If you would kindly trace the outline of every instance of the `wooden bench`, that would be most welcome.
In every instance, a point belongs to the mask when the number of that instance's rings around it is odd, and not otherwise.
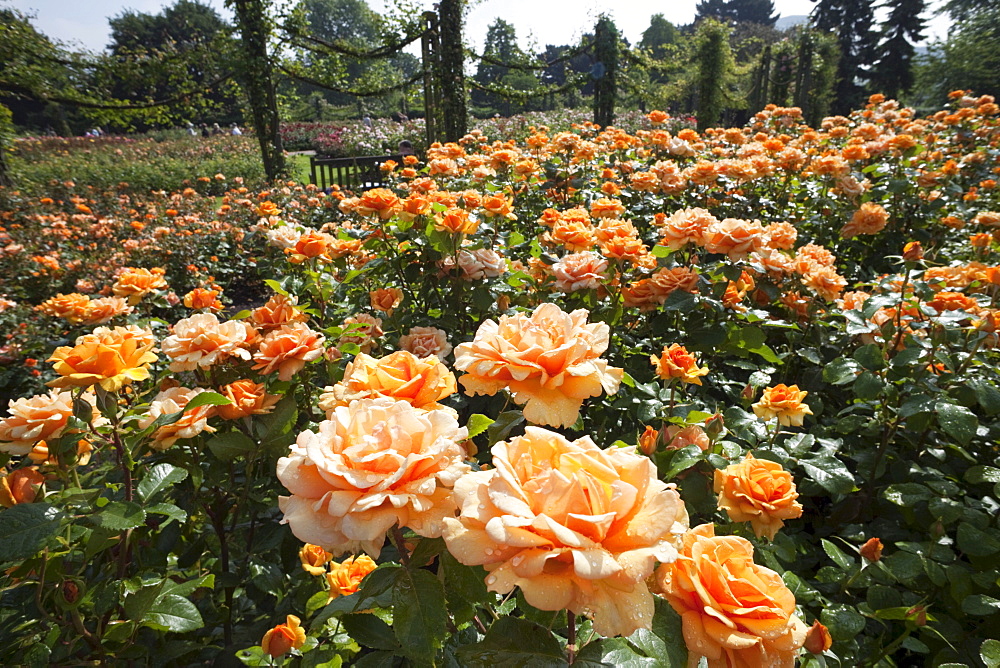
[[[380,166],[391,159],[402,165],[402,154],[395,155],[345,157],[347,158],[310,157],[311,182],[323,189],[335,185],[342,190],[349,190],[358,192],[388,185]]]

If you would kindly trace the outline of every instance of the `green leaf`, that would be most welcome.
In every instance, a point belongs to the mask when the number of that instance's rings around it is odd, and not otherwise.
[[[471,668],[519,668],[527,666],[534,668],[564,668],[567,664],[560,643],[547,628],[527,620],[505,616],[494,622],[481,642],[463,647],[456,653],[462,665]]]
[[[900,483],[888,486],[884,491],[883,495],[885,499],[896,505],[904,507],[912,507],[921,502],[930,500],[934,493],[924,485],[917,483]]]
[[[340,618],[345,630],[355,641],[364,646],[387,651],[399,651],[399,645],[393,634],[393,629],[381,619],[372,614],[366,613],[362,614],[347,614]]]
[[[211,589],[214,588],[215,574],[209,574],[184,582],[178,583],[168,580],[163,587],[163,594],[173,594],[179,596],[188,596],[198,589],[203,587]]]
[[[1000,541],[992,532],[988,533],[977,528],[966,521],[958,525],[957,536],[957,542],[960,549],[971,556],[991,556],[1000,552]]]
[[[655,610],[651,629],[639,629],[628,638],[629,643],[639,649],[647,656],[658,660],[658,666],[665,668],[684,668],[687,664],[688,653],[683,637],[681,618],[665,600],[658,596],[654,598]]]
[[[842,570],[847,571],[852,569],[854,565],[853,560],[849,557],[833,543],[825,539],[821,539],[821,543],[823,548],[826,553]]]
[[[45,546],[50,538],[57,533],[64,514],[56,508],[43,503],[19,504],[4,510],[0,510],[0,562],[22,560],[33,556]]]
[[[844,604],[837,604],[823,609],[821,613],[821,621],[828,629],[834,640],[847,641],[854,639],[865,627],[865,619],[854,609]]]
[[[188,474],[186,470],[174,466],[168,463],[162,462],[151,468],[137,486],[136,490],[140,500],[147,501],[162,490],[184,480]]]
[[[987,414],[991,416],[1000,413],[1000,392],[994,384],[982,379],[974,379],[967,382],[974,390],[979,404]]]
[[[882,393],[884,386],[883,380],[871,372],[866,370],[859,375],[855,381],[853,388],[854,393],[857,398],[863,400],[870,400],[875,399]]]
[[[985,616],[993,614],[1000,611],[1000,600],[986,595],[975,595],[965,598],[962,602],[962,611],[970,615],[979,616]]]
[[[173,594],[162,594],[156,601],[143,620],[145,624],[154,628],[158,627],[171,632],[181,633],[197,630],[204,625],[201,615],[194,604],[186,598]]]
[[[260,417],[258,423],[258,432],[260,444],[266,449],[285,447],[294,440],[294,434],[291,433],[298,416],[297,406],[294,396],[288,395],[281,399],[270,413]]]
[[[852,359],[842,357],[834,360],[823,368],[823,379],[827,382],[834,385],[840,385],[845,384],[854,380],[858,371],[859,365]]]
[[[260,646],[255,646],[246,649],[240,650],[235,653],[236,658],[246,666],[256,667],[275,666],[274,659],[269,654],[265,654]]]
[[[877,371],[885,366],[885,360],[880,346],[876,344],[867,344],[857,349],[853,354],[853,358],[866,369],[873,371]]]
[[[183,523],[187,520],[188,515],[186,511],[173,504],[165,503],[160,503],[149,506],[145,509],[148,514],[156,514],[163,515],[172,520]]]
[[[988,483],[993,484],[1000,483],[1000,468],[990,466],[980,465],[969,468],[964,475],[964,480],[972,484]]]
[[[980,657],[988,668],[1000,668],[1000,640],[992,639],[987,639],[982,643],[980,650]]]
[[[139,505],[133,502],[121,501],[116,501],[109,504],[97,513],[91,516],[91,520],[100,527],[117,531],[122,531],[135,528],[145,523],[146,513]]]
[[[501,413],[493,424],[489,427],[488,440],[491,445],[506,439],[510,433],[515,427],[524,422],[524,417],[522,412],[518,410],[514,410]]]
[[[821,455],[810,459],[802,459],[799,463],[809,477],[827,491],[833,494],[850,494],[855,488],[854,477],[842,462],[831,455]]]
[[[447,635],[446,623],[447,619],[444,588],[441,582],[429,571],[402,569],[399,574],[392,592],[393,612],[393,626],[397,640],[402,648],[401,652],[415,661],[431,664],[437,650]]]
[[[215,392],[206,391],[198,394],[187,404],[183,407],[185,412],[206,405],[230,405],[232,402],[224,396]]]
[[[487,416],[480,414],[474,414],[470,416],[467,426],[468,432],[468,438],[474,438],[491,426],[495,421]]]
[[[656,245],[651,249],[651,253],[654,257],[659,258],[667,257],[674,252],[672,249],[666,246]]]
[[[946,434],[952,437],[962,445],[967,445],[975,434],[978,425],[978,421],[975,415],[965,407],[944,401],[940,401],[935,404],[935,410],[937,414],[937,421]]]
[[[232,431],[216,435],[207,442],[207,446],[214,456],[222,461],[232,461],[241,456],[246,456],[255,449],[257,444],[251,439],[243,433],[238,431]]]
[[[314,650],[304,655],[300,661],[300,668],[340,668],[343,664],[343,659],[334,649],[326,647]]]
[[[657,659],[642,655],[622,638],[602,638],[587,643],[576,656],[573,665],[574,667],[587,668],[613,667],[618,668],[657,668],[661,666],[671,666]]]
[[[272,279],[265,279],[265,284],[269,286],[273,290],[277,293],[284,296],[290,296],[289,294],[282,286],[279,282]]]

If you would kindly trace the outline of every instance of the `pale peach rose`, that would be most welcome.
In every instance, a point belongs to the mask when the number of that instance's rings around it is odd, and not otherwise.
[[[639,628],[650,628],[655,604],[645,582],[657,563],[674,561],[678,537],[688,528],[688,514],[674,486],[658,481],[655,465],[647,458],[623,448],[600,449],[588,436],[571,442],[561,434],[529,425],[524,435],[492,446],[494,469],[467,474],[455,484],[455,497],[462,509],[459,518],[446,517],[443,535],[449,552],[464,565],[482,565],[489,573],[486,580],[488,590],[505,595],[518,586],[529,604],[543,610],[567,610],[592,617],[595,631],[606,636],[629,635]]]
[[[563,246],[567,251],[576,252],[591,250],[596,243],[593,227],[588,220],[570,219],[563,217],[553,222],[551,230],[542,235],[542,240],[547,244]]]
[[[164,278],[165,270],[161,268],[156,268],[149,270],[142,268],[126,268],[118,277],[112,289],[115,296],[128,298],[129,304],[134,306],[146,295],[154,290],[168,287]]]
[[[460,250],[457,257],[458,266],[461,272],[461,277],[466,280],[477,280],[501,276],[506,270],[506,261],[501,255],[490,249],[481,248],[473,250]],[[446,272],[450,272],[455,265],[455,256],[447,256],[440,262]]]
[[[704,244],[705,236],[710,226],[718,224],[719,220],[705,209],[696,208],[678,210],[663,222],[659,231],[663,235],[660,244],[675,250],[681,249],[690,243],[700,246]]]
[[[650,356],[651,363],[655,366],[657,375],[660,379],[668,381],[676,379],[685,384],[691,384],[702,385],[700,377],[708,374],[710,370],[706,367],[698,367],[696,358],[682,346],[676,343],[664,347],[660,356]]]
[[[767,387],[759,401],[752,406],[755,414],[761,419],[768,420],[778,418],[780,424],[784,426],[802,426],[805,415],[813,415],[808,405],[801,402],[809,392],[799,390],[797,385],[787,386],[782,384],[772,387]]]
[[[600,287],[603,281],[607,279],[608,261],[597,253],[586,251],[565,256],[551,267],[551,272],[555,279],[555,286],[560,292],[569,293],[585,289],[596,289]]]
[[[149,377],[148,365],[158,359],[152,351],[154,340],[151,332],[134,326],[113,328],[99,327],[91,334],[79,337],[74,347],[65,346],[56,348],[49,360],[60,377],[46,384],[53,388],[76,387],[87,387],[98,384],[107,392],[116,392],[124,385],[136,380],[143,380]]]
[[[81,319],[82,323],[90,325],[104,324],[118,316],[131,314],[134,310],[123,297],[106,296],[94,299],[87,304]]]
[[[258,351],[252,356],[255,362],[252,368],[265,375],[278,371],[279,380],[288,381],[309,362],[323,356],[323,343],[325,338],[302,323],[298,322],[289,325],[284,325],[266,335],[260,342]]]
[[[356,399],[386,397],[406,401],[418,409],[431,410],[444,408],[437,402],[457,392],[455,376],[436,356],[419,358],[407,351],[397,351],[379,360],[361,352],[346,366],[343,379],[334,386],[325,388],[318,405],[329,414],[335,407],[347,405]]]
[[[56,439],[63,435],[69,418],[73,412],[73,392],[52,390],[48,393],[9,401],[9,417],[0,420],[0,451],[13,455],[27,455],[38,442]],[[93,394],[87,393],[82,398],[93,406],[96,400]],[[90,417],[92,422],[96,412],[92,410]]]
[[[671,293],[678,290],[694,293],[698,291],[698,283],[699,275],[692,268],[684,266],[669,268],[661,268],[648,277],[657,302],[662,304]]]
[[[600,198],[591,203],[589,213],[594,218],[618,218],[626,210],[623,204],[618,200],[606,198]]]
[[[269,330],[294,322],[306,322],[310,316],[297,308],[298,301],[297,297],[275,294],[262,306],[255,309],[251,312],[250,319],[253,324],[260,329]]]
[[[269,413],[282,396],[267,394],[265,386],[248,379],[242,379],[230,383],[220,388],[219,393],[230,400],[230,404],[216,406],[216,413],[225,420],[234,420],[249,416]]]
[[[704,248],[710,253],[716,253],[725,254],[731,259],[737,260],[746,259],[750,252],[759,248],[765,243],[764,230],[759,221],[749,221],[729,218],[709,226],[704,238]]]
[[[334,562],[330,564],[330,572],[325,575],[329,586],[329,598],[332,599],[353,594],[357,591],[365,577],[371,572],[376,569],[377,565],[368,555],[363,554],[356,557],[352,556],[340,563]]]
[[[776,462],[755,458],[748,452],[744,460],[730,465],[723,470],[716,470],[714,476],[714,490],[718,495],[718,507],[726,511],[731,521],[738,522],[750,521],[756,537],[765,536],[772,541],[777,532],[784,524],[783,520],[798,518],[802,515],[802,506],[796,500],[798,496],[792,476]]]
[[[467,438],[467,429],[459,426],[456,418],[448,411],[420,411],[407,402],[384,398],[359,400],[332,410],[330,419],[320,423],[316,432],[302,432],[286,457],[279,459],[276,474],[291,495],[279,497],[279,506],[294,535],[301,540],[319,545],[334,554],[363,551],[375,557],[380,553],[386,532],[394,526],[407,527],[424,537],[440,537],[444,518],[454,515],[457,506],[450,489],[470,468],[463,460],[467,453],[460,444]]]
[[[215,432],[214,428],[208,425],[207,421],[212,411],[213,405],[204,405],[185,411],[181,418],[171,424],[160,426],[152,435],[151,448],[160,451],[166,450],[178,440],[192,438],[203,432]],[[158,393],[152,400],[146,415],[139,424],[142,429],[152,424],[158,417],[182,411],[193,398],[207,390],[200,388],[171,387]]]
[[[707,451],[711,445],[711,441],[708,435],[702,427],[698,425],[691,425],[684,427],[677,425],[668,425],[664,431],[664,438],[665,448],[669,450],[680,449],[687,447],[691,445],[696,445],[701,451]]]
[[[782,221],[769,224],[763,228],[766,236],[766,247],[777,250],[789,250],[793,248],[797,237],[797,230],[794,226],[787,222]]]
[[[351,343],[359,346],[361,352],[370,352],[374,345],[376,339],[382,336],[384,332],[381,327],[383,321],[379,318],[363,313],[358,313],[345,319],[342,325],[347,331],[339,337],[339,345]]]
[[[452,350],[453,346],[448,341],[446,331],[433,327],[411,327],[407,334],[399,338],[398,347],[412,353],[417,357],[422,358],[434,355],[443,361]]]
[[[223,323],[213,313],[199,313],[180,320],[172,328],[172,334],[161,343],[161,349],[172,361],[169,366],[171,371],[189,371],[214,365],[234,356],[249,361],[248,342],[253,341],[256,333],[252,326],[242,321],[231,320]]]
[[[282,250],[294,248],[299,238],[305,230],[296,226],[285,225],[269,229],[266,234],[269,245],[276,247]]]
[[[524,405],[524,417],[532,423],[556,426],[569,426],[575,423],[584,400],[602,393],[614,394],[618,389],[623,373],[622,369],[609,366],[600,356],[608,347],[610,329],[606,323],[587,323],[588,310],[579,309],[567,314],[554,304],[546,303],[537,307],[530,317],[523,314],[500,317],[499,322],[487,320],[481,324],[472,342],[463,343],[455,348],[455,368],[466,372],[460,379],[467,395],[491,395],[506,388],[518,404]]]
[[[701,657],[705,657],[709,668],[794,668],[796,657],[804,642],[807,629],[795,614],[795,599],[778,574],[753,562],[753,545],[746,539],[734,536],[715,536],[713,524],[703,524],[691,530],[684,536],[680,556],[671,563],[661,565],[655,574],[659,592],[681,617],[683,636],[689,652],[689,666],[697,666]]]

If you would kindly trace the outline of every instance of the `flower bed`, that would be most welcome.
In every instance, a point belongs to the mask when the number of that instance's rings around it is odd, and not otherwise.
[[[479,132],[387,167],[394,188],[328,195],[292,183],[261,191],[231,188],[220,205],[194,191],[141,203],[61,187],[44,200],[7,194],[3,245],[12,275],[0,318],[34,323],[10,337],[8,384],[24,390],[0,424],[0,449],[7,454],[0,527],[6,661],[65,663],[107,659],[185,665],[235,653],[245,664],[446,663],[693,665],[702,656],[713,666],[988,663],[996,652],[997,434],[998,159],[1000,125],[995,101],[958,91],[944,110],[924,119],[877,96],[862,110],[806,128],[797,109],[768,107],[742,129],[670,130],[656,111],[634,132],[582,124],[570,131],[534,129],[521,143]],[[266,283],[268,293],[236,310],[227,294],[250,265]],[[159,238],[142,221],[186,220]],[[167,249],[196,266],[193,275]]]

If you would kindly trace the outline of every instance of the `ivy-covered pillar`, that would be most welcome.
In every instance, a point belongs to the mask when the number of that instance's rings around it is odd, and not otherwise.
[[[606,16],[601,16],[596,24],[594,50],[595,63],[592,73],[594,80],[594,123],[603,127],[610,125],[614,122],[615,101],[617,86],[618,54],[618,38],[617,29],[613,21]]]
[[[696,35],[696,56],[698,101],[697,110],[697,127],[700,132],[718,124],[721,117],[726,97],[726,90],[731,78],[733,66],[733,60],[729,44],[729,27],[715,20],[707,19],[700,22]]]
[[[441,0],[439,5],[440,63],[440,91],[443,120],[441,130],[445,141],[458,141],[467,133],[466,88],[464,78],[464,58],[462,40],[462,12],[464,0]]]
[[[266,175],[273,182],[285,173],[284,154],[280,134],[280,120],[274,83],[273,66],[268,50],[268,41],[271,31],[271,24],[267,10],[269,6],[268,0],[231,0],[241,38],[242,66],[242,80],[251,110],[255,132],[259,142]]]

